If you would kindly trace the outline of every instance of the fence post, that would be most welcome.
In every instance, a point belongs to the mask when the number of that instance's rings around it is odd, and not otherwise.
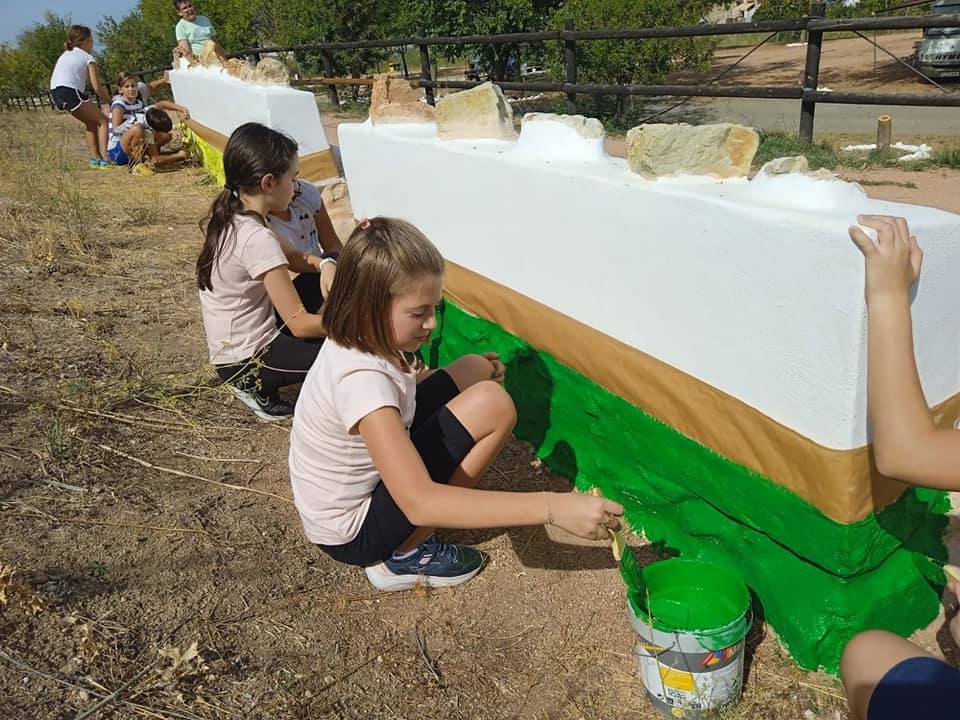
[[[325,76],[332,79],[334,75],[334,70],[332,54],[329,50],[322,50],[321,55]],[[336,86],[332,84],[328,86],[328,92],[335,111],[339,111],[340,107],[339,103],[338,92]]]
[[[822,31],[807,31],[807,48],[803,87],[804,96],[808,92],[817,92],[823,35]],[[801,104],[801,112],[799,136],[800,141],[807,144],[812,142],[813,136],[816,101],[803,98]],[[809,19],[823,18],[826,14],[826,2],[811,2],[809,15]]]
[[[432,76],[429,53],[427,44],[420,44],[419,49],[421,65],[421,79],[428,81],[433,80]],[[425,87],[425,96],[427,101],[431,106],[435,105],[435,93],[433,87]],[[420,37],[424,37],[424,32],[421,28],[418,33]]]
[[[575,85],[577,81],[576,48],[576,44],[574,40],[565,40],[565,83],[569,85]],[[576,93],[567,93],[567,114],[576,114]],[[567,19],[564,24],[564,31],[573,31],[575,27],[575,22],[571,19]]]

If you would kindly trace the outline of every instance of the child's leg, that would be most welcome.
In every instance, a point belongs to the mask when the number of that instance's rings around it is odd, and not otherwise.
[[[487,380],[475,383],[454,397],[426,423],[450,421],[442,416],[445,409],[452,415],[454,422],[459,422],[474,440],[474,445],[453,470],[448,484],[464,487],[474,487],[488,467],[500,453],[516,422],[516,410],[511,398],[500,384]],[[417,547],[434,532],[433,528],[417,527],[395,551],[399,553],[410,551]],[[428,427],[416,429],[413,439],[417,443],[417,434],[422,431],[431,432]],[[488,376],[490,363],[481,357],[486,364]],[[429,378],[423,383],[432,382],[434,378]]]
[[[90,102],[82,102],[71,114],[85,125],[85,137],[91,159],[106,160],[102,150],[106,145],[100,146],[100,130],[101,126],[105,127],[106,119],[96,105]]]
[[[884,676],[899,663],[912,658],[934,658],[930,654],[901,637],[889,632],[877,630],[869,630],[861,633],[852,638],[843,651],[840,670],[841,676],[847,695],[849,704],[856,718],[866,720],[871,698]]]
[[[142,162],[144,151],[144,128],[140,125],[135,123],[126,130],[120,140],[120,144],[122,149],[128,158],[133,162]]]
[[[278,335],[253,364],[256,370],[256,394],[266,398],[276,398],[279,388],[302,382],[319,353],[322,343],[319,339],[315,341]]]
[[[166,154],[161,153],[159,149],[160,145],[156,143],[151,143],[146,146],[146,154],[155,166],[161,166],[173,164],[187,160],[189,156],[186,150],[182,149],[174,153]]]
[[[443,367],[462,391],[479,382],[491,379],[492,364],[489,360],[478,354],[469,354],[461,357],[452,363]]]

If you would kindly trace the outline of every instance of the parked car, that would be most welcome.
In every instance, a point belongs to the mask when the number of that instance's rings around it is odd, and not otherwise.
[[[933,78],[960,78],[960,27],[947,27],[945,28],[926,28],[923,32],[923,38],[916,46],[914,59],[916,67],[922,72]],[[933,15],[960,15],[960,0],[936,0],[931,9]]]

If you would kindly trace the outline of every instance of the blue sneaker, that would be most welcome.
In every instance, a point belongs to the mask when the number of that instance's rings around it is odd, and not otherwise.
[[[383,562],[364,568],[370,583],[379,590],[390,592],[410,589],[418,585],[426,587],[449,587],[463,583],[474,577],[480,570],[486,560],[486,555],[470,546],[442,543],[431,537],[409,555],[402,558],[391,557]]]
[[[113,166],[112,165],[109,161],[105,160],[100,160],[98,164],[100,170],[104,170],[109,169]]]
[[[98,159],[89,159],[88,166],[90,169],[99,170],[101,161]]]

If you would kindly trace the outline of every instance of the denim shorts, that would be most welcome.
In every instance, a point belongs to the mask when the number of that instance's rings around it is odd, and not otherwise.
[[[108,151],[108,158],[110,162],[116,165],[124,166],[129,164],[130,160],[119,142]]]
[[[869,703],[867,720],[903,720],[922,717],[931,720],[945,720],[960,716],[960,670],[938,659],[930,657],[913,657],[898,663],[885,674],[874,690]]]

